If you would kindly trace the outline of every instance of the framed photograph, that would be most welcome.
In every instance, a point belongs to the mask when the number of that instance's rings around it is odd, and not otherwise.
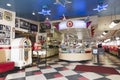
[[[18,27],[19,25],[18,19],[15,19],[15,27]]]
[[[9,45],[10,43],[10,39],[4,39],[4,43],[5,45]]]
[[[38,31],[38,26],[34,24],[30,24],[30,30],[36,32]]]
[[[5,30],[10,32],[10,26],[7,26],[6,25]]]
[[[4,11],[4,19],[8,21],[12,21],[12,13],[8,12],[9,11]]]
[[[53,37],[53,33],[49,33],[48,32],[47,37]]]
[[[3,25],[0,24],[0,30],[3,30]]]
[[[0,45],[3,45],[4,43],[4,39],[0,39]]]
[[[9,45],[10,43],[10,37],[11,31],[10,33],[11,27],[9,26],[0,24],[0,45]]]
[[[39,32],[43,33],[47,31],[45,30],[47,30],[51,29],[51,25],[48,25],[44,23],[40,23],[40,28]]]
[[[20,20],[20,28],[22,28],[28,30],[30,29],[30,23],[26,21],[22,20]]]
[[[39,33],[40,32],[41,33],[45,33],[46,26],[44,26],[44,23],[40,23]]]
[[[0,20],[4,19],[3,18],[3,12],[0,12]]]
[[[10,38],[10,32],[6,32],[6,35],[5,33],[6,38]]]
[[[0,31],[0,39],[7,37],[6,36],[5,32],[4,31]]]

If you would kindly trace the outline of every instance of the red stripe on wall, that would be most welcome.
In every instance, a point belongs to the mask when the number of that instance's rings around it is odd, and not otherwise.
[[[5,49],[11,49],[10,45],[9,47],[0,47],[0,50]]]
[[[0,47],[0,50],[7,49],[11,49],[10,45],[9,47]],[[19,46],[17,47],[11,47],[14,48],[23,48],[23,46]],[[26,48],[32,48],[30,46]]]

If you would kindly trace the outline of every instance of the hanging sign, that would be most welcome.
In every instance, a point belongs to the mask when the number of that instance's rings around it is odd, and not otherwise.
[[[67,27],[72,27],[73,26],[73,22],[71,21],[69,21],[66,23]]]
[[[85,21],[79,20],[67,20],[69,21],[64,21],[60,23],[59,24],[59,30],[68,29],[68,27],[71,28],[86,28],[86,24]]]

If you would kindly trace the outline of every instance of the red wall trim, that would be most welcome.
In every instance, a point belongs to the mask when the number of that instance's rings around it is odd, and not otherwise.
[[[10,45],[9,47],[0,47],[0,50],[5,49],[11,49]]]

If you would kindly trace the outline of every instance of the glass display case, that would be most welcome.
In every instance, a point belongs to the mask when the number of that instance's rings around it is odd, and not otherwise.
[[[91,48],[88,47],[88,44],[86,44],[81,40],[77,39],[77,37],[70,34],[64,34],[63,36],[63,40],[60,46],[59,51],[59,59],[63,60],[72,61],[80,61],[87,60],[91,60],[92,58]]]
[[[78,61],[91,60],[92,58],[91,48],[87,48],[83,46],[81,45],[83,44],[76,44],[78,45],[72,44],[69,46],[68,46],[64,44],[60,46],[62,47],[59,49],[59,59],[70,61]]]

